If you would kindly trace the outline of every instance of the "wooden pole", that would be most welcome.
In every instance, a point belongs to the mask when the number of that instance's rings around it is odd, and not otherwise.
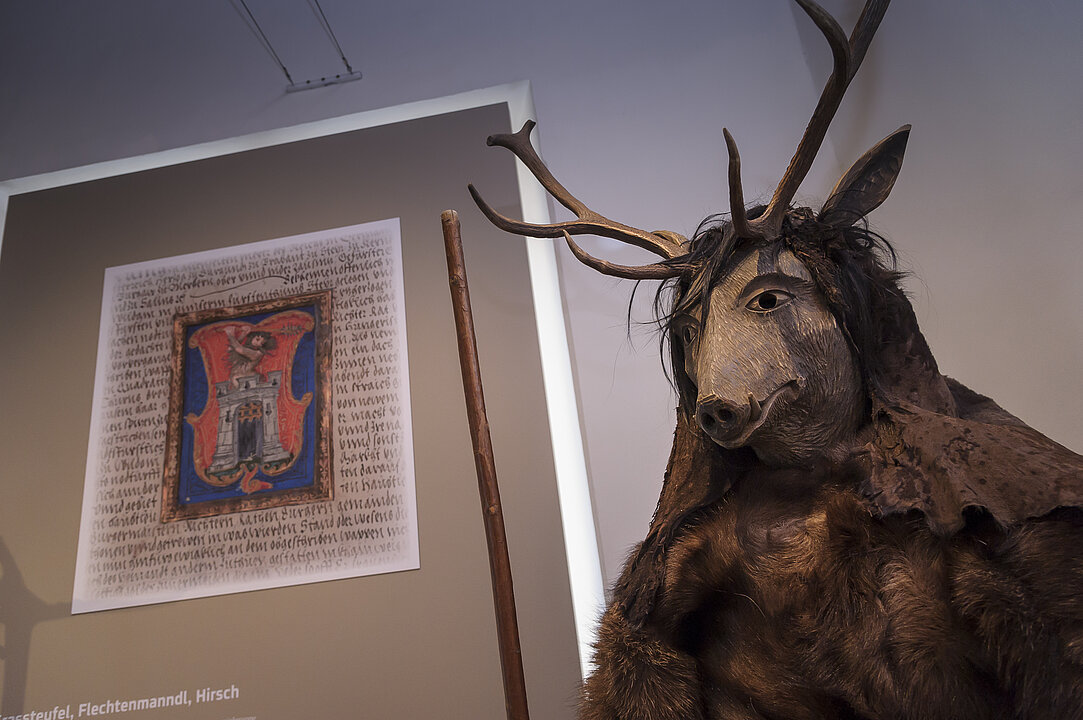
[[[527,699],[517,624],[512,578],[488,421],[486,416],[458,217],[456,210],[446,210],[441,215],[451,293],[457,333],[459,355],[488,547],[507,715],[508,720],[528,720]]]

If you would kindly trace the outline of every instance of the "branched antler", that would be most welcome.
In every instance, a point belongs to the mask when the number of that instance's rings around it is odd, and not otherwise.
[[[741,164],[732,137],[725,131],[730,160],[730,192],[733,221],[738,237],[751,239],[776,237],[779,232],[783,218],[790,203],[809,170],[849,84],[858,70],[874,34],[887,9],[890,0],[868,0],[849,40],[837,22],[813,0],[795,0],[823,33],[833,51],[834,67],[797,149],[767,208],[761,217],[749,222],[745,215],[739,169]]]
[[[591,210],[567,191],[550,172],[531,145],[529,136],[536,123],[528,120],[517,133],[490,136],[487,143],[510,149],[527,167],[551,195],[577,217],[574,221],[550,224],[535,224],[517,221],[500,214],[487,204],[471,184],[469,190],[477,205],[490,221],[505,231],[535,237],[564,237],[572,251],[581,262],[607,275],[632,279],[663,279],[677,276],[691,267],[678,259],[687,254],[687,241],[683,236],[667,231],[648,232],[610,220]],[[734,234],[741,239],[771,239],[777,237],[789,205],[810,168],[848,86],[859,67],[891,0],[868,0],[849,39],[834,18],[813,0],[795,0],[825,36],[832,51],[834,67],[793,157],[764,213],[754,220],[749,220],[745,211],[739,155],[736,144],[728,130],[724,130],[729,160],[730,207]],[[650,251],[664,258],[662,262],[636,267],[613,264],[587,254],[571,238],[578,234],[595,234],[628,243]]]
[[[479,208],[493,224],[505,231],[535,237],[565,237],[573,253],[584,263],[604,274],[631,279],[662,279],[677,276],[682,270],[682,266],[669,263],[659,263],[638,267],[616,265],[592,257],[575,244],[570,235],[594,234],[629,243],[652,252],[670,261],[686,253],[685,238],[669,231],[649,232],[613,221],[591,210],[559,183],[539,157],[530,142],[529,135],[536,124],[529,119],[517,133],[492,135],[486,141],[489,146],[499,145],[512,151],[527,167],[549,193],[565,207],[576,215],[578,220],[551,224],[534,224],[514,220],[499,213],[484,201],[472,184],[467,187]]]

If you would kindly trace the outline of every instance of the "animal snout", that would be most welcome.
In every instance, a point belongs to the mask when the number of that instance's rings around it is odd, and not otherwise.
[[[739,435],[748,421],[751,408],[748,404],[738,405],[714,395],[710,395],[700,399],[697,406],[697,422],[708,436],[717,441],[721,441]]]

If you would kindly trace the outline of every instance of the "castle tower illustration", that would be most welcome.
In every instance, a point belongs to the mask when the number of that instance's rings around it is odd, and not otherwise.
[[[242,463],[257,463],[264,466],[289,461],[290,455],[280,444],[277,401],[282,379],[282,371],[271,371],[262,379],[258,374],[237,378],[237,388],[231,388],[229,381],[215,383],[219,412],[216,448],[208,471],[213,474],[226,474]]]

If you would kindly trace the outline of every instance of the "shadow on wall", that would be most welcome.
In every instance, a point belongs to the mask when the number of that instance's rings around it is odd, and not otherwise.
[[[29,591],[11,553],[4,540],[0,537],[0,625],[4,629],[3,643],[0,647],[0,664],[2,668],[2,689],[0,693],[0,716],[17,715],[23,711],[27,678],[31,634],[35,626],[41,622],[68,617],[72,606],[66,602],[47,604]]]

